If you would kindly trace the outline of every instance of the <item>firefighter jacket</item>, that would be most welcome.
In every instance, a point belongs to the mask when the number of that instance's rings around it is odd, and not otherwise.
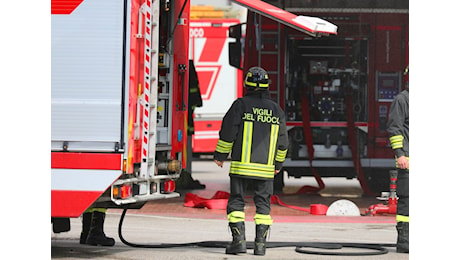
[[[231,156],[230,175],[256,179],[274,179],[275,169],[280,170],[286,156],[288,145],[287,133],[284,113],[278,104],[269,99],[269,94],[267,90],[249,92],[243,97],[235,100],[223,119],[218,141],[214,155],[214,159],[220,161],[224,161],[231,151]]]
[[[397,95],[390,108],[389,115],[387,131],[388,132],[391,146],[395,153],[396,158],[403,156],[409,157],[409,93],[407,89],[403,91]]]

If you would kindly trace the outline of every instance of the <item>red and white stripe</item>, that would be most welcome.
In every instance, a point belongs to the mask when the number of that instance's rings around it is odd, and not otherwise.
[[[147,172],[148,170],[149,137],[150,125],[150,115],[151,79],[150,80],[151,72],[151,53],[152,45],[151,47],[152,13],[151,14],[152,6],[152,0],[146,0],[145,3],[146,6],[143,9],[145,17],[144,28],[144,78],[143,97],[144,101],[143,110],[142,136],[141,157],[142,161],[141,166],[141,176],[148,176]]]
[[[122,173],[122,154],[86,153],[52,152],[51,155],[51,217],[78,217],[110,187],[112,183],[116,181]]]

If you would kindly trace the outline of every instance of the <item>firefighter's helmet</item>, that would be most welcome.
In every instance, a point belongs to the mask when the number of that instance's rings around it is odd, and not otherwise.
[[[259,67],[253,67],[248,70],[248,71],[246,75],[244,83],[246,87],[263,88],[268,88],[270,83],[270,80],[267,72],[263,69]]]
[[[409,80],[409,66],[408,64],[404,71],[404,74],[403,72],[405,82],[408,84]]]

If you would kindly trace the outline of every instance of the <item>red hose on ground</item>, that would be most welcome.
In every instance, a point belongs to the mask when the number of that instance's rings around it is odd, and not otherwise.
[[[226,209],[228,199],[230,195],[228,192],[222,191],[217,191],[210,199],[204,198],[192,193],[186,193],[183,206],[187,207],[199,208],[218,209]],[[272,195],[271,198],[271,204],[283,206],[289,208],[306,212],[316,215],[325,215],[327,210],[327,206],[320,204],[312,204],[309,208],[305,208],[292,205],[286,203],[282,201],[278,195]],[[294,195],[304,193],[308,193],[311,189],[305,186],[304,186],[295,193],[289,194],[283,194],[286,195]]]

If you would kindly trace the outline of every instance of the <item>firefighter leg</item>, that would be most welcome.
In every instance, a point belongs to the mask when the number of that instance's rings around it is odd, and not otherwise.
[[[271,196],[273,193],[273,181],[255,181],[254,183],[255,189],[254,200],[256,207],[256,214],[254,218],[256,226],[256,234],[254,248],[254,255],[265,255],[266,247],[266,241],[268,233],[273,221],[270,215],[269,216],[271,209],[270,204]]]
[[[105,215],[106,209],[104,208],[93,208],[92,211],[93,211],[91,220],[91,224],[86,243],[92,245],[112,246],[115,244],[115,240],[112,238],[106,236],[104,232],[103,227],[105,219]]]
[[[92,209],[85,211],[82,216],[82,231],[80,235],[80,244],[86,244],[86,242],[89,232],[91,225],[92,213]]]
[[[227,215],[229,223],[229,227],[231,231],[232,235],[232,242],[226,246],[226,254],[231,254],[246,253],[247,250],[246,245],[245,229],[244,196],[246,185],[245,179],[234,177],[230,177],[230,196],[227,205]]]
[[[232,242],[226,246],[226,254],[231,254],[246,253],[247,249],[246,246],[245,227],[244,216],[245,218],[245,213],[241,211],[235,211],[228,215],[229,223],[229,227],[231,231],[232,235]]]
[[[397,189],[397,194],[398,198],[396,219],[397,223],[396,227],[398,235],[397,242],[397,253],[409,253],[409,170],[398,170]]]

